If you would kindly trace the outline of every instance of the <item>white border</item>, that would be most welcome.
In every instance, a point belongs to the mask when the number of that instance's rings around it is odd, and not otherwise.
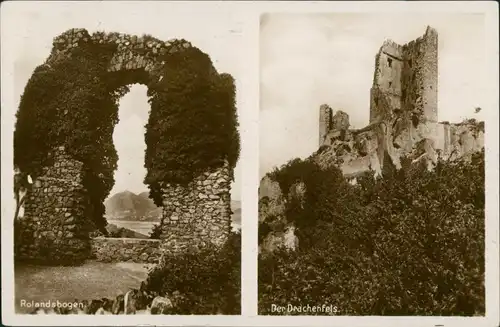
[[[487,191],[486,210],[486,317],[470,318],[430,317],[311,317],[307,316],[291,317],[257,316],[257,218],[258,155],[259,67],[258,63],[259,17],[261,13],[274,12],[309,12],[392,13],[396,12],[445,13],[484,13],[488,48],[487,59],[491,68],[488,80],[491,89],[484,96],[491,108],[499,108],[498,91],[498,2],[469,1],[401,2],[360,2],[247,2],[154,2],[155,6],[168,8],[171,4],[180,7],[226,7],[239,12],[245,17],[244,31],[247,47],[244,59],[246,72],[241,82],[243,109],[240,116],[242,143],[242,246],[242,316],[44,316],[14,315],[14,303],[10,300],[14,293],[12,227],[10,219],[13,215],[11,194],[12,186],[12,140],[14,116],[13,100],[13,66],[15,53],[9,52],[9,44],[16,41],[10,31],[15,30],[16,16],[22,13],[22,7],[31,5],[28,1],[12,2],[1,3],[1,67],[2,81],[1,98],[2,118],[1,122],[2,158],[2,215],[4,222],[2,229],[2,323],[6,325],[40,326],[49,325],[81,326],[102,325],[166,325],[171,326],[194,325],[243,326],[308,326],[317,325],[340,326],[433,326],[437,325],[452,326],[486,326],[491,327],[499,325],[499,272],[498,159],[498,110],[489,111],[486,121],[486,187]],[[147,6],[147,1],[129,2],[127,6]],[[98,2],[78,2],[78,6],[95,6]],[[118,8],[123,2],[113,1],[112,5]],[[60,1],[59,5],[69,6],[73,3]]]

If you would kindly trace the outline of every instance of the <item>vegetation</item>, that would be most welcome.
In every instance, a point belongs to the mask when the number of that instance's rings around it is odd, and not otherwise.
[[[150,272],[147,282],[147,289],[163,295],[178,292],[182,295],[182,299],[175,304],[173,314],[240,314],[241,296],[240,290],[241,270],[241,234],[232,232],[224,245],[220,248],[210,245],[200,250],[193,251],[180,255],[173,255],[163,260],[162,264]]]
[[[118,119],[118,99],[129,90],[127,85],[134,83],[147,83],[151,111],[145,137],[147,146],[145,164],[148,171],[145,181],[151,189],[150,196],[159,207],[161,203],[160,183],[187,183],[200,172],[220,165],[227,159],[233,168],[238,158],[240,149],[235,102],[235,85],[231,76],[216,72],[209,57],[196,48],[190,48],[170,55],[165,65],[164,78],[158,83],[152,83],[145,72],[137,70],[108,73],[107,67],[117,45],[83,43],[72,50],[71,55],[37,67],[30,79],[21,98],[14,134],[14,160],[15,168],[35,179],[42,174],[42,168],[51,163],[50,151],[59,146],[64,146],[70,156],[84,163],[84,174],[83,183],[89,194],[92,220],[95,226],[104,233],[106,221],[103,217],[105,210],[103,203],[114,184],[113,174],[117,166],[117,154],[113,144],[112,134]]]
[[[107,63],[112,53],[112,49],[101,46],[90,47],[83,45],[75,49],[71,58],[61,59],[49,65],[42,65],[36,68],[27,85],[21,99],[14,134],[14,165],[23,173],[31,175],[34,180],[42,173],[42,167],[51,163],[49,154],[55,147],[63,145],[71,156],[84,163],[84,183],[90,194],[93,211],[91,214],[96,227],[102,230],[106,223],[103,217],[104,209],[103,202],[114,184],[113,173],[116,168],[117,157],[112,138],[113,129],[118,120],[118,108],[117,101],[120,96],[106,76]]]
[[[298,179],[306,184],[305,204],[299,207],[294,199],[287,200],[286,219],[296,224],[301,247],[295,252],[280,251],[259,257],[259,314],[271,314],[271,304],[281,305],[332,304],[339,308],[339,315],[485,315],[484,262],[484,151],[475,155],[471,161],[439,162],[433,171],[428,171],[423,164],[412,165],[408,159],[402,159],[402,168],[397,170],[386,161],[381,179],[369,174],[359,178],[356,185],[350,185],[337,168],[323,170],[309,160],[295,160],[271,174],[285,192]]]
[[[160,239],[162,232],[162,223],[157,224],[153,225],[152,231],[149,234],[149,238],[152,239]]]
[[[224,74],[219,75],[215,70],[208,55],[195,48],[190,48],[184,51],[171,54],[165,64],[164,79],[148,90],[151,106],[151,112],[146,129],[146,149],[145,165],[148,171],[145,180],[150,189],[150,195],[159,207],[161,202],[160,182],[185,184],[191,181],[194,177],[210,168],[220,167],[226,159],[232,168],[236,165],[240,149],[235,102],[235,90],[234,81],[230,75]]]

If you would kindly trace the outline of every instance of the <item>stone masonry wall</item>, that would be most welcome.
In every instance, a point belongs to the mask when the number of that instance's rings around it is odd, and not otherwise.
[[[191,43],[183,39],[172,39],[165,42],[149,36],[139,36],[120,33],[111,33],[97,32],[90,35],[86,29],[71,29],[62,34],[54,39],[52,52],[47,61],[47,65],[59,58],[71,56],[72,50],[86,43],[117,46],[112,58],[109,63],[108,71],[113,72],[127,70],[142,70],[148,73],[149,79],[146,84],[157,82],[162,78],[163,66],[169,54],[185,50],[192,47]]]
[[[92,257],[101,262],[125,262],[148,263],[158,263],[161,256],[161,240],[149,239],[114,238],[97,237],[91,240]]]
[[[325,104],[320,107],[319,120],[319,142],[320,142],[319,146],[321,146],[322,145],[324,141],[326,136],[330,130],[331,128],[332,116],[332,112],[331,108],[327,105]]]
[[[230,184],[232,180],[232,170],[226,161],[222,167],[202,174],[186,186],[168,184],[163,187],[164,193],[163,226],[161,238],[165,240],[164,245],[165,253],[178,252],[189,247],[210,244],[221,245],[227,238],[231,229]]]
[[[27,192],[24,208],[24,215],[21,219],[23,228],[19,254],[21,259],[48,262],[75,262],[84,260],[89,256],[90,250],[88,231],[89,222],[85,210],[90,207],[85,190],[82,185],[82,163],[66,155],[64,147],[59,147],[53,155],[53,165],[45,168],[45,173],[33,182],[32,189]]]

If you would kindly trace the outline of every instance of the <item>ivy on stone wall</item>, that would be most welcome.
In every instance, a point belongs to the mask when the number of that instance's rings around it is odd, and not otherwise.
[[[184,184],[208,169],[222,166],[225,159],[233,169],[239,156],[240,148],[236,114],[234,81],[230,75],[224,74],[219,75],[215,70],[208,55],[195,48],[191,48],[170,55],[165,65],[164,78],[153,88],[149,88],[151,112],[146,129],[146,167],[148,172],[144,182],[150,186],[150,193],[157,205],[161,205],[161,182]]]
[[[63,145],[70,156],[84,163],[84,184],[90,196],[93,221],[98,228],[104,227],[106,223],[102,216],[104,212],[103,202],[114,184],[113,173],[117,166],[117,156],[112,137],[113,129],[118,120],[118,100],[121,95],[112,84],[108,82],[106,68],[114,49],[104,46],[90,46],[82,45],[73,51],[71,56],[37,67],[29,81],[21,98],[14,135],[14,166],[36,178],[42,174],[42,168],[50,163],[50,153],[54,148]]]
[[[164,78],[159,82],[152,83],[144,69],[108,73],[107,67],[118,46],[109,43],[99,44],[88,40],[72,48],[69,55],[65,54],[36,68],[27,85],[21,98],[14,135],[14,167],[36,178],[43,174],[43,167],[51,164],[50,152],[62,145],[72,157],[84,163],[83,183],[89,193],[91,214],[96,227],[104,229],[105,223],[103,202],[114,185],[113,171],[117,168],[117,155],[113,142],[113,131],[118,119],[118,101],[128,90],[127,85],[135,83],[147,84],[151,107],[145,138],[147,146],[145,164],[148,171],[145,181],[150,187],[152,198],[161,205],[161,183],[186,183],[207,169],[221,166],[226,159],[233,169],[239,156],[240,147],[235,102],[235,90],[234,81],[230,75],[217,73],[208,55],[195,48],[191,48],[165,55]]]

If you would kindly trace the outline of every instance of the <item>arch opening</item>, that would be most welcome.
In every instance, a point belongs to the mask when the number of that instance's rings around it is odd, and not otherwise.
[[[149,198],[149,191],[147,186],[144,182],[147,172],[144,165],[146,148],[145,139],[145,127],[147,123],[150,111],[150,106],[148,102],[147,89],[145,85],[136,83],[127,86],[129,90],[119,101],[118,121],[113,132],[113,143],[118,156],[117,167],[114,173],[114,185],[105,201],[105,213],[107,224],[106,228],[109,237],[124,238],[149,238],[154,224],[158,224],[161,220],[162,210],[154,204],[153,200]]]

